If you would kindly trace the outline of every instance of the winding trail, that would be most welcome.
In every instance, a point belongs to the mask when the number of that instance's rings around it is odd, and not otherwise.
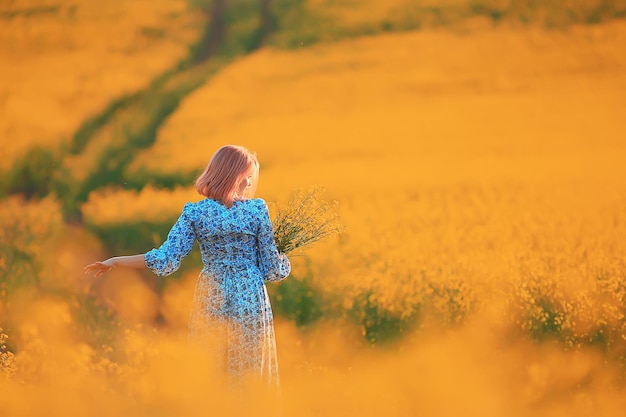
[[[208,16],[206,30],[197,44],[191,47],[189,57],[153,81],[149,87],[132,95],[115,100],[100,114],[86,121],[74,135],[66,155],[60,159],[61,163],[53,174],[52,189],[62,200],[66,221],[81,222],[80,206],[94,189],[115,184],[130,188],[141,189],[147,182],[139,178],[126,178],[125,169],[135,156],[138,150],[150,147],[154,142],[160,127],[170,114],[176,110],[182,100],[240,54],[233,54],[222,46],[236,42],[241,44],[239,50],[246,54],[258,49],[274,27],[269,0],[261,1],[257,10],[247,18],[259,21],[257,27],[244,34],[228,32],[229,11],[225,0],[216,0],[202,10]],[[153,179],[160,186],[171,187],[189,181],[185,175]]]

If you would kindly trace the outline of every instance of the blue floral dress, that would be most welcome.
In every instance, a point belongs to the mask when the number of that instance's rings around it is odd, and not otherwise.
[[[265,281],[279,281],[290,274],[290,263],[286,255],[277,251],[267,205],[262,199],[235,201],[231,209],[212,199],[206,199],[195,203],[186,203],[181,215],[170,231],[166,241],[157,249],[153,249],[145,254],[145,262],[148,268],[161,277],[168,275],[179,269],[181,260],[189,254],[196,240],[199,244],[203,265],[195,290],[190,317],[189,330],[190,340],[207,348],[216,356],[218,365],[232,378],[250,375],[260,376],[270,384],[279,384],[272,311],[265,285]]]

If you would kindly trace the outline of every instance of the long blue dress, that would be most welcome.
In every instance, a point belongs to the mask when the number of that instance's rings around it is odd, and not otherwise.
[[[203,266],[196,285],[189,322],[189,332],[190,340],[205,346],[215,354],[218,365],[233,379],[248,375],[260,376],[270,384],[278,384],[279,381],[272,311],[265,285],[265,281],[279,281],[290,274],[290,263],[285,254],[279,253],[275,243],[267,205],[262,199],[238,200],[229,208],[211,198],[194,203],[186,203],[181,215],[170,231],[166,240],[161,246],[146,253],[145,260],[147,267],[159,276],[169,275],[179,268],[181,260],[190,253],[195,240],[199,243]]]

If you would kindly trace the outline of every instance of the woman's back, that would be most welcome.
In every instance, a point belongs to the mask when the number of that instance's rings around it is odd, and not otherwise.
[[[226,272],[224,268],[257,269],[257,278],[261,281],[274,281],[282,279],[289,274],[289,265],[284,255],[278,253],[273,238],[273,232],[267,207],[263,199],[255,199],[235,201],[229,209],[219,202],[211,199],[205,199],[195,203],[188,203],[184,206],[182,214],[170,232],[167,239],[159,249],[153,249],[146,254],[146,265],[157,274],[162,276],[170,274],[179,268],[180,262],[189,252],[193,246],[194,240],[198,240],[205,272],[212,271],[216,273]]]
[[[201,252],[204,267],[210,269],[224,265],[246,267],[256,265],[258,261],[258,252],[257,237],[260,233],[263,205],[262,200],[254,200],[236,201],[230,209],[215,200],[206,199],[197,203],[190,211],[194,230]]]

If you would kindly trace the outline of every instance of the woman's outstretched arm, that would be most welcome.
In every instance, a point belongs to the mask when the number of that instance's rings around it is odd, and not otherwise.
[[[147,269],[145,262],[144,254],[140,254],[136,255],[113,257],[103,261],[93,263],[84,267],[84,271],[88,274],[93,274],[97,278],[115,267],[127,267],[139,269]]]
[[[165,276],[171,274],[179,268],[182,259],[189,254],[195,241],[195,232],[188,215],[194,206],[192,203],[186,203],[179,218],[173,226],[168,235],[167,239],[159,248],[150,250],[144,254],[114,257],[108,259],[104,261],[92,263],[84,268],[86,274],[93,274],[96,278],[111,270],[112,268],[121,266],[139,269],[148,269],[160,276]]]

